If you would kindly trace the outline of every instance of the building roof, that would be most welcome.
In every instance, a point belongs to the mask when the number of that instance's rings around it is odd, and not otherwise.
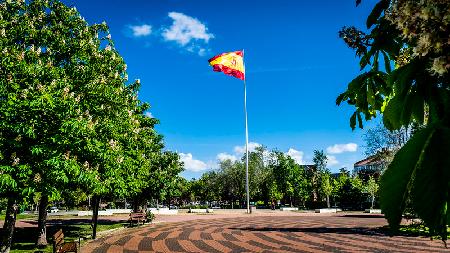
[[[382,161],[379,156],[377,156],[373,155],[375,156],[370,156],[364,159],[359,161],[354,164],[354,167],[360,166],[373,165],[378,165],[382,163]]]

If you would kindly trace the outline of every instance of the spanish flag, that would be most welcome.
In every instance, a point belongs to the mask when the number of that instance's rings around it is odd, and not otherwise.
[[[243,51],[237,51],[233,52],[223,53],[214,57],[209,60],[210,65],[213,66],[213,70],[217,72],[222,72],[228,75],[233,76],[242,80],[245,80],[245,72],[243,60]]]

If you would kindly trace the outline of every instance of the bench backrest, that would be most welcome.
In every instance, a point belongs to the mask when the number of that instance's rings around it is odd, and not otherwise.
[[[53,236],[53,248],[54,252],[57,252],[57,250],[63,243],[64,245],[64,235],[62,229],[59,229]]]
[[[130,217],[133,218],[138,218],[145,217],[145,213],[140,212],[138,213],[130,213]]]

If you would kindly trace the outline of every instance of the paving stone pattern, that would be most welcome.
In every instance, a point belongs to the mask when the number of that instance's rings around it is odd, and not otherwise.
[[[153,224],[149,226],[127,229],[117,234],[98,239],[84,246],[81,252],[86,253],[133,253],[156,252],[296,252],[434,252],[450,252],[444,248],[443,243],[437,240],[432,241],[428,238],[399,236],[391,237],[377,228],[386,224],[384,218],[377,216],[368,216],[347,215],[343,216],[280,216],[257,217],[253,216],[244,217],[186,221],[182,222]]]

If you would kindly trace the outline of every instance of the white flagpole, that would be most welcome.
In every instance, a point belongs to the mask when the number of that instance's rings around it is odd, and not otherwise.
[[[249,215],[250,211],[250,206],[249,201],[250,203],[249,192],[249,175],[248,171],[249,161],[248,142],[248,129],[247,110],[247,106],[246,83],[246,75],[244,74],[244,107],[245,121],[245,125],[246,145],[246,193],[246,200],[247,212]],[[244,72],[245,74],[245,63],[244,65]],[[243,54],[244,57],[244,50],[242,50]]]

